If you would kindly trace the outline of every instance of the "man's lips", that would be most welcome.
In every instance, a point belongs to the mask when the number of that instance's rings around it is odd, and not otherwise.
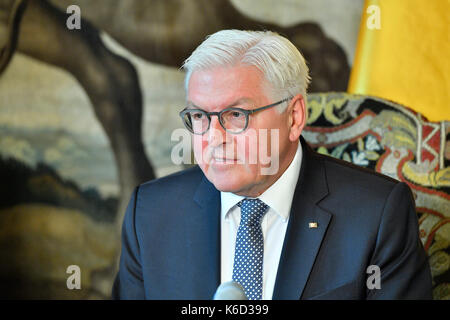
[[[217,162],[222,162],[229,161],[233,162],[238,160],[234,158],[230,158],[216,157],[212,157],[211,160],[213,160]]]
[[[204,157],[206,163],[217,164],[232,164],[238,162],[238,158],[236,152],[232,152],[235,151],[231,149],[225,150],[226,149],[219,150],[209,149],[211,150],[206,151],[205,155],[205,159]]]
[[[217,157],[211,157],[210,162],[210,163],[217,164],[232,164],[237,162],[237,159],[233,158]]]

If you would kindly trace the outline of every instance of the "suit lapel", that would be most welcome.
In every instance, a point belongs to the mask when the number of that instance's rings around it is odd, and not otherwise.
[[[188,265],[184,267],[193,276],[186,275],[186,282],[189,282],[188,289],[190,292],[187,294],[194,299],[212,299],[213,296],[220,282],[220,192],[202,175],[202,179],[196,191],[194,198],[194,209],[185,215],[185,223],[187,231],[187,247]]]
[[[280,259],[274,291],[272,299],[299,299],[303,292],[332,215],[318,206],[318,202],[328,194],[324,165],[301,136],[301,141],[304,155],[298,181],[294,195],[288,226]],[[190,283],[189,287],[191,299],[211,299],[220,282],[220,214],[221,210],[220,193],[203,175],[194,197],[195,209],[185,215],[185,222],[187,233],[187,253],[189,264],[186,268],[193,276],[185,280]],[[309,222],[317,222],[317,228],[309,228]]]
[[[324,164],[319,157],[315,156],[314,152],[301,137],[301,141],[304,155],[299,177],[294,195],[288,226],[280,259],[274,291],[273,295],[273,299],[281,299],[286,300],[299,299],[302,294],[313,266],[332,215],[318,206],[318,202],[328,194],[328,187],[326,181]],[[312,222],[317,222],[317,228],[310,228],[308,224]]]

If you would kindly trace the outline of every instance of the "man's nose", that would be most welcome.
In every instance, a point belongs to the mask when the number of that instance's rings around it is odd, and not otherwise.
[[[225,142],[225,136],[226,132],[225,131],[221,125],[217,116],[212,116],[211,119],[210,126],[208,131],[205,135],[207,136],[208,144],[213,147],[219,146]]]

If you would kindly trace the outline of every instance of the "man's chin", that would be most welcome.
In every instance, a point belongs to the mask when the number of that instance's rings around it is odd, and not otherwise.
[[[212,182],[210,179],[210,182],[214,185],[216,189],[222,192],[228,192],[235,193],[239,192],[242,188],[242,184],[228,180],[220,179],[212,179]]]
[[[213,183],[216,189],[222,192],[229,192],[234,193],[238,191],[239,189],[227,183],[223,183],[219,182],[220,183]]]
[[[214,185],[216,189],[222,192],[227,192],[236,193],[240,192],[245,189],[247,185],[244,180],[245,173],[240,170],[235,170],[238,169],[234,166],[229,166],[227,169],[229,170],[216,170],[215,166],[210,166],[205,168],[208,174],[206,174],[207,179]]]

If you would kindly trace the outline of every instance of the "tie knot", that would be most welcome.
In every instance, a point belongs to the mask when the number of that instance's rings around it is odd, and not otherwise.
[[[266,204],[259,199],[244,199],[237,204],[241,209],[241,223],[248,225],[260,224],[262,218],[266,212],[268,208]]]

